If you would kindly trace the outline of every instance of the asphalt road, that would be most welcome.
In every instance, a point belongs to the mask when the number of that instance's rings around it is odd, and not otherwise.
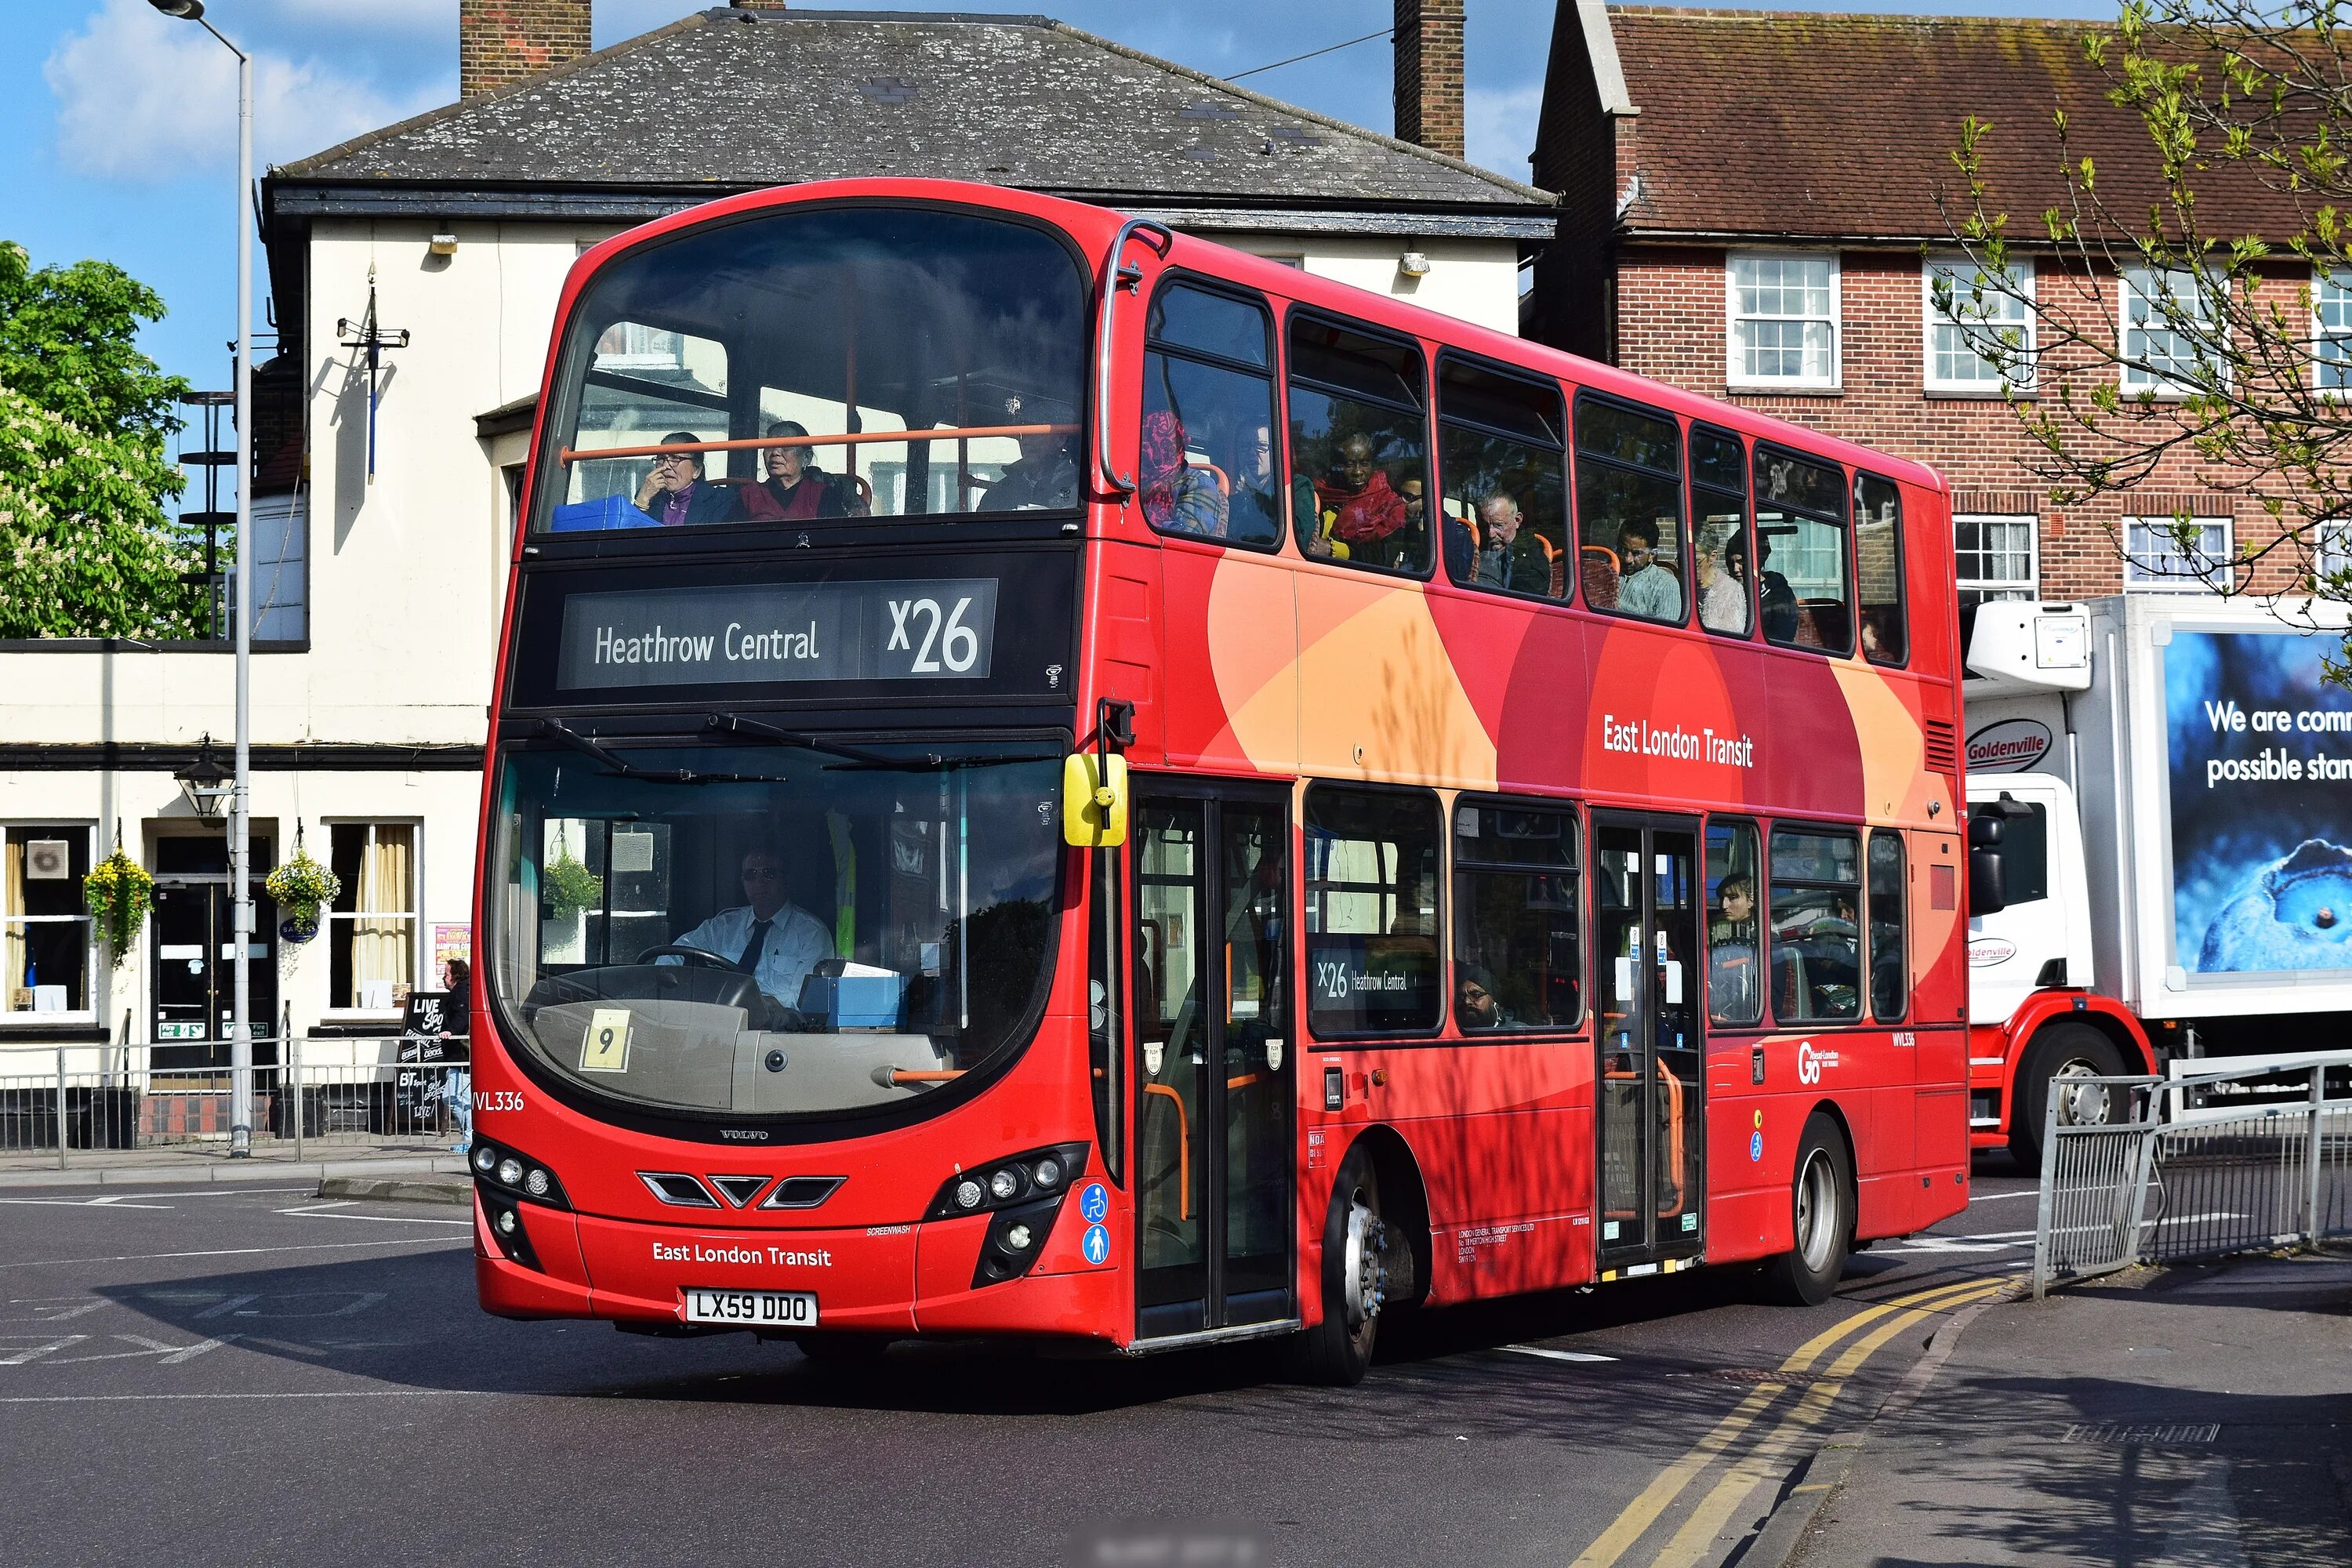
[[[1969,1211],[1927,1235],[1858,1256],[1836,1300],[1814,1311],[1759,1304],[1747,1273],[1706,1272],[1400,1319],[1364,1384],[1340,1392],[1288,1385],[1263,1349],[1117,1363],[1061,1361],[961,1345],[902,1345],[851,1380],[751,1337],[651,1341],[595,1325],[505,1323],[475,1307],[465,1211],[426,1205],[321,1202],[299,1188],[49,1190],[0,1198],[0,1554],[13,1564],[179,1559],[311,1563],[995,1563],[1678,1564],[1722,1562],[1826,1433],[1864,1418],[1895,1386],[1939,1322],[2031,1256],[2032,1186],[1981,1163]]]

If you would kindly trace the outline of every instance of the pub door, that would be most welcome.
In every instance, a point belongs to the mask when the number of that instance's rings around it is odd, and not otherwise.
[[[230,1027],[234,999],[234,905],[224,840],[173,837],[158,841],[155,903],[152,918],[152,1066],[165,1071],[226,1070],[231,1064]],[[278,1061],[277,910],[262,887],[262,870],[271,864],[268,842],[257,834],[251,841],[256,927],[249,946],[248,994],[256,1065],[273,1065]]]
[[[1281,790],[1196,790],[1144,780],[1138,787],[1129,858],[1134,868],[1133,1098],[1139,1338],[1211,1332],[1294,1320],[1292,1089],[1297,1058],[1290,1017],[1289,800]]]
[[[1595,1121],[1601,1204],[1598,1247],[1601,1270],[1649,1272],[1662,1260],[1696,1257],[1704,1248],[1704,1130],[1700,919],[1703,905],[1696,820],[1594,813],[1595,985],[1600,994]]]

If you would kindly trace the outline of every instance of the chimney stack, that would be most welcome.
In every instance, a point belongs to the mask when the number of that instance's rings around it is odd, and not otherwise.
[[[1395,136],[1458,159],[1465,155],[1464,0],[1395,0],[1393,41]]]
[[[460,99],[471,100],[535,74],[570,62],[590,52],[592,0],[459,0]]]

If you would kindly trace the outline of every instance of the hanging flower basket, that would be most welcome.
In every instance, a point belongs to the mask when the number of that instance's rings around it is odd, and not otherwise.
[[[119,842],[111,854],[93,867],[83,879],[86,906],[94,918],[100,938],[109,946],[118,965],[127,957],[153,903],[153,879],[146,869],[125,854]]]
[[[564,848],[560,847],[557,856],[547,863],[543,870],[541,896],[548,920],[568,921],[583,910],[597,907],[602,901],[604,881]]]
[[[267,877],[264,887],[286,917],[280,927],[280,938],[296,943],[311,940],[318,932],[322,908],[332,904],[341,892],[341,879],[331,870],[311,858],[299,845],[292,856]]]

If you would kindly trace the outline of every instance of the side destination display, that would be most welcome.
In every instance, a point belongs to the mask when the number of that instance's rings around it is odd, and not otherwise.
[[[555,680],[558,690],[692,685],[919,679],[985,679],[992,670],[999,583],[992,578],[705,586],[573,594],[565,599]]]

